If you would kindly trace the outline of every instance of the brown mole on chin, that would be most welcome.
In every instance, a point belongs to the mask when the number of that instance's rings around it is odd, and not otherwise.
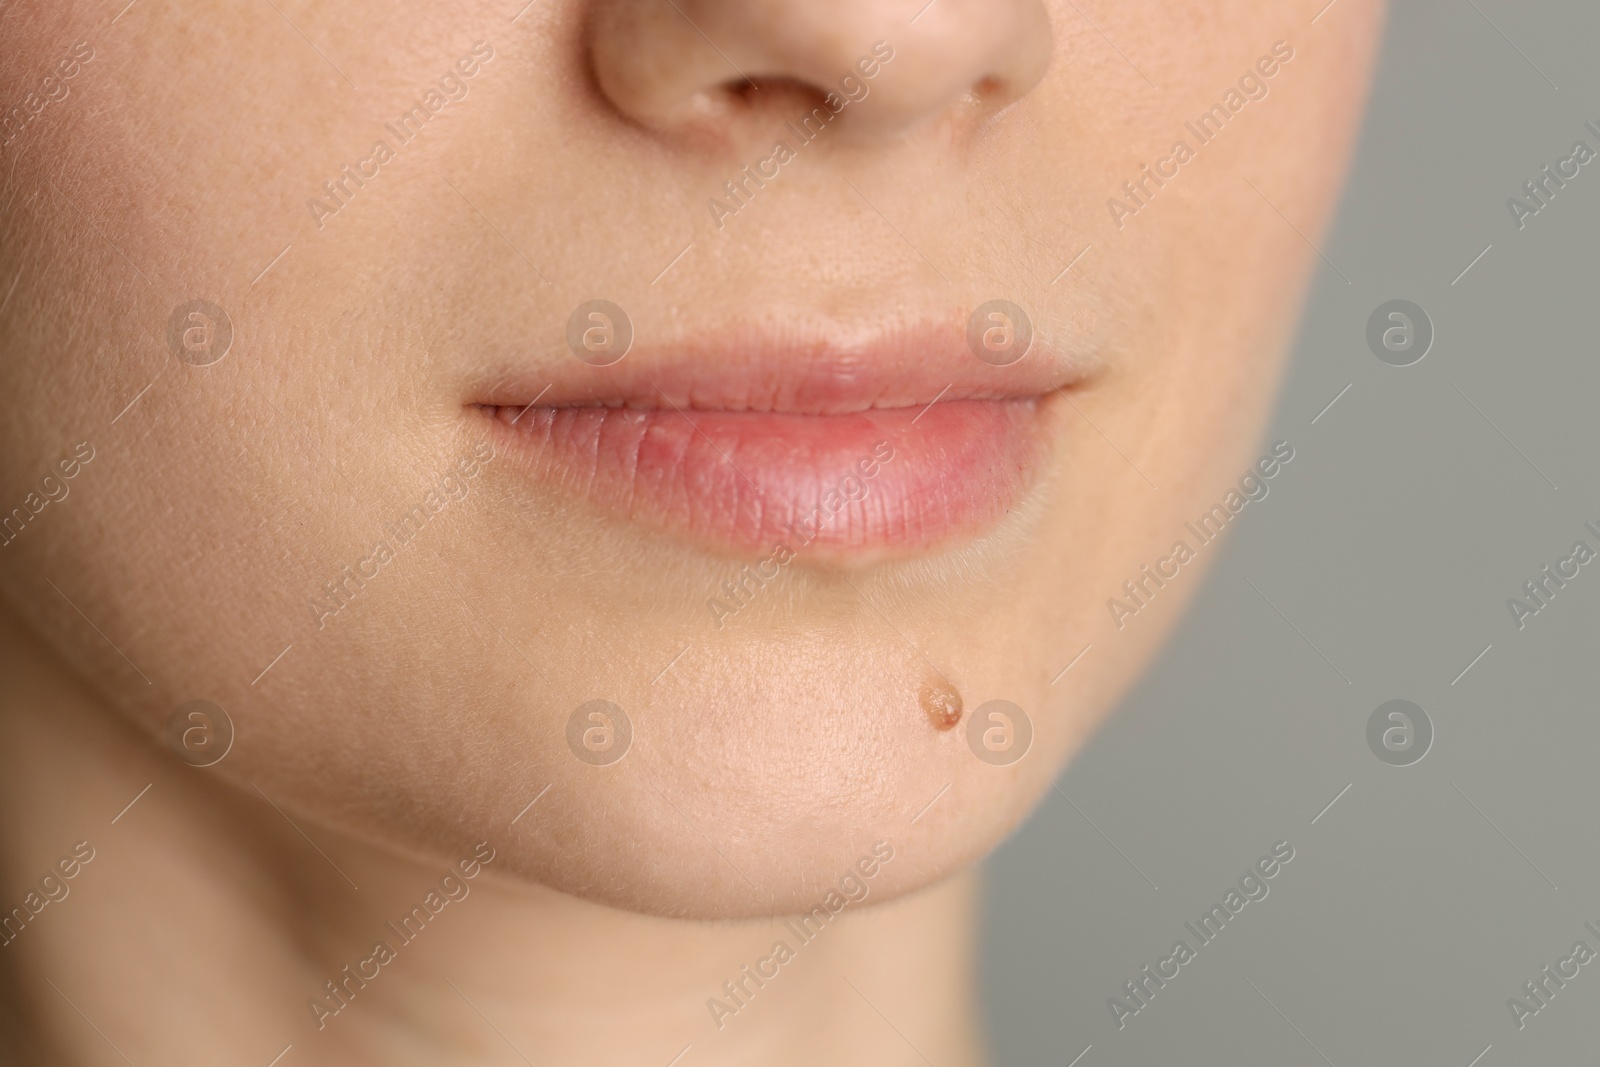
[[[920,703],[935,729],[943,732],[954,728],[961,720],[963,713],[963,702],[960,693],[945,680],[930,680],[923,685],[920,692]]]

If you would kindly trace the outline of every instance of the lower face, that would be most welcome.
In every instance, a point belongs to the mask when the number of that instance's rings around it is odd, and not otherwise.
[[[213,771],[329,827],[448,862],[487,838],[518,876],[606,904],[667,915],[730,916],[805,906],[880,839],[911,861],[885,866],[879,894],[910,891],[977,858],[1018,822],[1136,674],[1213,554],[1187,526],[1256,469],[1260,431],[1315,254],[1344,165],[1380,15],[1377,2],[1344,3],[1317,22],[1262,0],[1105,8],[1092,27],[1072,3],[1049,3],[1053,57],[1032,91],[980,123],[944,113],[894,137],[803,142],[756,117],[726,143],[667,136],[617,118],[587,73],[586,4],[547,1],[513,22],[501,6],[475,0],[398,16],[363,3],[188,12],[140,5],[112,24],[75,2],[12,17],[19,55],[47,59],[85,40],[94,55],[8,148],[0,283],[19,279],[0,320],[0,507],[43,499],[0,549],[4,600],[121,716],[157,738],[184,701],[214,701],[235,723],[235,747]],[[482,41],[475,69],[425,130],[401,142],[393,118]],[[775,177],[731,195],[724,184],[784,136],[797,142]],[[995,300],[1022,310],[1032,337],[1022,354],[981,340],[1022,320],[977,313]],[[19,59],[0,73],[0,99],[21,98],[38,73]],[[1157,588],[1144,574],[1183,540],[1196,556]],[[1223,129],[1193,125],[1228,94]]]

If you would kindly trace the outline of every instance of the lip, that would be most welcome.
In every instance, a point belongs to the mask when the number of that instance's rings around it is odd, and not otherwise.
[[[487,417],[496,442],[537,484],[565,496],[581,498],[604,514],[731,554],[864,561],[915,555],[979,536],[1000,521],[1033,486],[1047,440],[1050,395],[1085,378],[1091,367],[1035,341],[1023,359],[1002,368],[980,361],[966,345],[965,319],[883,328],[869,335],[841,336],[838,332],[736,328],[650,345],[636,343],[624,360],[607,367],[594,367],[568,355],[546,368],[500,366],[472,405]]]

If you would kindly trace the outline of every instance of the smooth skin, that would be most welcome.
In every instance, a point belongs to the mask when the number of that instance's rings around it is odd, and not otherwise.
[[[1202,558],[1119,630],[1105,606],[1267,451],[1258,437],[1344,171],[1382,21],[1379,0],[1322,5],[1251,0],[934,0],[628,0],[268,2],[23,0],[1,11],[0,106],[22,114],[0,138],[0,514],[25,509],[0,549],[0,898],[9,914],[80,840],[96,854],[0,951],[8,1062],[217,1064],[345,1064],[640,1063],[721,1064],[976,1064],[984,1061],[972,987],[973,865],[1020,821],[1135,677],[1198,582]],[[452,481],[488,436],[480,401],[498,381],[572,361],[563,339],[572,309],[598,295],[691,338],[739,327],[865,334],[888,319],[938,317],[1001,297],[1030,309],[1043,344],[1093,364],[1084,381],[1040,400],[1047,441],[1022,502],[990,530],[902,558],[803,558],[728,621],[706,604],[749,557],[593,508],[508,450]],[[742,166],[767,157],[786,120],[814,107],[881,40],[896,53],[831,128],[731,219],[707,207]],[[480,842],[495,857],[331,1019],[309,1005]],[[894,849],[853,902],[730,1017],[708,1005],[882,841]],[[1029,716],[1032,748],[1009,767],[980,761],[930,685],[958,691],[965,714],[1003,698]],[[236,735],[224,759],[203,770],[177,759],[163,733],[178,706],[200,698],[225,708]],[[332,613],[308,607],[430,490],[438,513]],[[625,708],[634,736],[621,762],[595,767],[568,748],[568,717],[594,698]],[[224,308],[234,334],[227,355],[205,367],[176,357],[168,320],[195,299]],[[1184,131],[1281,43],[1293,51],[1208,145]],[[1183,139],[1194,155],[1133,214],[1107,204]],[[457,95],[381,164],[371,148],[427,89]],[[365,182],[334,199],[323,186],[367,161]]]

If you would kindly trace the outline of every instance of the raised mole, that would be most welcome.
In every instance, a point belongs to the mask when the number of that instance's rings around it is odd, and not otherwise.
[[[963,702],[960,693],[946,681],[936,678],[925,683],[920,692],[920,703],[928,718],[936,730],[943,732],[952,729],[961,721],[963,713]]]

